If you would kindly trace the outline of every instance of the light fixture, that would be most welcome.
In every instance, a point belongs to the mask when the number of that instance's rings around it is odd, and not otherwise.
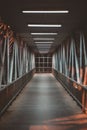
[[[39,50],[39,53],[48,53],[50,51],[48,50]]]
[[[35,42],[35,43],[42,44],[49,44],[47,43],[52,44],[53,42],[54,41],[49,41],[41,42],[43,41],[39,42]]]
[[[42,51],[46,51],[50,50],[50,48],[48,49],[49,48],[45,49],[47,48],[39,49],[38,47],[38,50]]]
[[[60,24],[28,24],[28,27],[62,27],[62,25]]]
[[[42,49],[47,48],[45,49],[51,48],[49,46],[47,47],[43,46],[45,47],[39,47],[37,48]]]
[[[37,48],[51,48],[51,46],[37,46]]]
[[[44,51],[51,49],[49,48],[37,48],[40,50],[46,50]]]
[[[54,38],[33,38],[33,40],[54,40]]]
[[[22,13],[41,13],[39,14],[44,13],[51,13],[55,14],[60,13],[69,13],[69,11],[68,10],[64,10],[54,11],[30,11],[24,10],[26,11],[22,11]]]
[[[57,35],[57,33],[31,33],[31,35]]]
[[[40,47],[47,46],[51,46],[51,44],[36,44],[36,46],[42,46]]]
[[[50,48],[52,46],[36,46],[39,48]]]
[[[52,46],[50,45],[46,45],[40,46],[42,45],[36,45],[37,48],[50,48]]]
[[[39,51],[39,53],[44,54],[45,52],[45,54],[49,52],[47,51]]]

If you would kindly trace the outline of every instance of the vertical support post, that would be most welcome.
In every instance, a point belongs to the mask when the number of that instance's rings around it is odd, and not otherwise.
[[[26,74],[28,71],[28,51],[26,47]]]
[[[10,72],[10,84],[12,82],[13,76],[13,69],[14,57],[14,44],[13,46],[13,50],[11,59]]]
[[[62,61],[62,46],[61,44],[60,56],[60,72],[63,73]]]
[[[67,76],[69,76],[69,68],[68,70],[69,66],[69,53],[68,55],[69,51],[69,44],[67,44],[67,47],[66,52],[67,50],[66,54],[67,52],[66,60],[67,72]]]
[[[71,74],[71,78],[74,79],[74,47],[75,43],[74,45],[74,40],[73,38],[71,42],[72,46],[72,69]]]
[[[87,115],[87,91],[85,91],[85,112]]]
[[[9,54],[9,36],[7,39],[7,85],[10,81],[9,76],[10,78],[9,73],[9,57],[10,59]]]
[[[82,83],[83,74],[82,63],[82,33],[80,33],[80,83]]]
[[[28,73],[30,69],[29,68],[29,51],[28,54]]]
[[[83,87],[82,94],[82,111],[86,113],[87,115],[87,92]]]
[[[79,70],[78,59],[77,58],[75,44],[74,46],[75,58],[75,62],[76,70],[77,82],[80,83],[80,77]]]
[[[83,42],[83,48],[84,54],[85,66],[84,81],[83,84],[86,85],[87,85],[87,54],[85,44],[85,40],[83,35],[82,34]]]
[[[72,43],[70,46],[70,50],[69,63],[69,74],[67,75],[71,76],[71,60],[72,48]]]
[[[5,37],[4,46],[2,57],[2,62],[0,75],[0,86],[1,88],[3,74],[4,68],[5,55],[6,51],[6,39]]]
[[[63,68],[63,72],[65,75],[65,57],[64,46],[63,47],[63,63],[62,61]]]
[[[19,65],[20,69],[19,72],[19,76],[22,76],[22,71],[23,67],[21,66],[23,66],[22,61],[22,50],[20,46],[20,50],[19,54],[20,52],[19,61]]]
[[[14,74],[15,72],[15,77],[14,77],[16,81],[17,77],[17,63],[16,50],[16,40],[14,44],[15,54],[15,70]]]

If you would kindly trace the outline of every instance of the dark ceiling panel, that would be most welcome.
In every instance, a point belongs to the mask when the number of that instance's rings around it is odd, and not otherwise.
[[[0,0],[0,13],[3,20],[12,27],[15,32],[22,37],[25,41],[29,42],[29,46],[30,44],[31,43],[34,47],[34,42],[31,35],[29,34],[32,32],[55,32],[59,34],[55,37],[55,43],[54,41],[53,45],[56,44],[56,46],[57,46],[62,43],[63,40],[73,31],[80,28],[81,27],[86,26],[87,28],[86,22],[87,24],[87,18],[86,14],[87,10],[87,0]],[[22,10],[69,10],[69,14],[22,14]],[[31,28],[26,25],[29,24],[35,24],[33,23],[42,24],[62,24],[62,28]],[[56,48],[54,45],[54,49]],[[50,37],[52,37],[51,35]]]

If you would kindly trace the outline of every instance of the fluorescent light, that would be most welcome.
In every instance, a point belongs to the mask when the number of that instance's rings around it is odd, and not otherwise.
[[[37,46],[37,48],[51,48],[51,46]]]
[[[45,50],[47,49],[40,50],[40,49],[37,50],[42,51],[49,51],[49,49]]]
[[[50,51],[48,50],[39,50],[40,53],[48,53]]]
[[[54,38],[33,38],[33,40],[54,40]]]
[[[48,50],[39,50],[39,52],[44,53],[48,53],[50,51]]]
[[[40,50],[38,51],[42,53],[43,52],[47,53],[49,50]]]
[[[43,51],[49,51],[49,49],[44,49],[46,48],[42,49],[39,49],[38,47],[38,50]]]
[[[45,44],[46,42],[46,44],[50,43],[48,44],[54,43],[51,41],[48,41],[44,42],[36,42],[34,43]]]
[[[52,47],[44,47],[42,48],[36,47],[40,50],[48,50]]]
[[[67,10],[60,10],[58,11],[22,11],[22,13],[55,13],[53,14],[58,13],[69,13],[69,11]]]
[[[41,47],[46,46],[44,47],[48,46],[51,46],[51,44],[36,44],[36,46],[40,46]]]
[[[40,51],[38,52],[43,54],[44,53],[48,53],[48,51]]]
[[[51,44],[44,44],[46,45],[42,44],[37,45],[39,44],[35,45],[38,47],[51,47]]]
[[[57,35],[57,33],[31,33],[31,35]]]
[[[40,48],[42,47],[36,47],[41,50],[44,49],[42,50],[47,50],[51,48],[52,47],[46,47]]]
[[[49,24],[28,24],[28,27],[62,27],[62,25],[60,24],[51,24],[53,25]]]
[[[49,47],[45,47],[41,48],[37,48],[43,50],[47,50],[51,47],[47,48]]]
[[[51,45],[49,46],[50,45],[44,46],[38,46],[37,44],[37,47],[46,47],[44,48],[49,47],[51,47]]]

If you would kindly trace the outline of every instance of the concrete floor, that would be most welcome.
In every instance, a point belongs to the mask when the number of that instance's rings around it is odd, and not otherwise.
[[[58,81],[50,74],[35,74],[33,78],[26,86],[20,94],[12,104],[1,118],[0,121],[0,130],[87,130],[87,115],[82,113],[80,108],[76,103],[69,95],[64,89]]]

